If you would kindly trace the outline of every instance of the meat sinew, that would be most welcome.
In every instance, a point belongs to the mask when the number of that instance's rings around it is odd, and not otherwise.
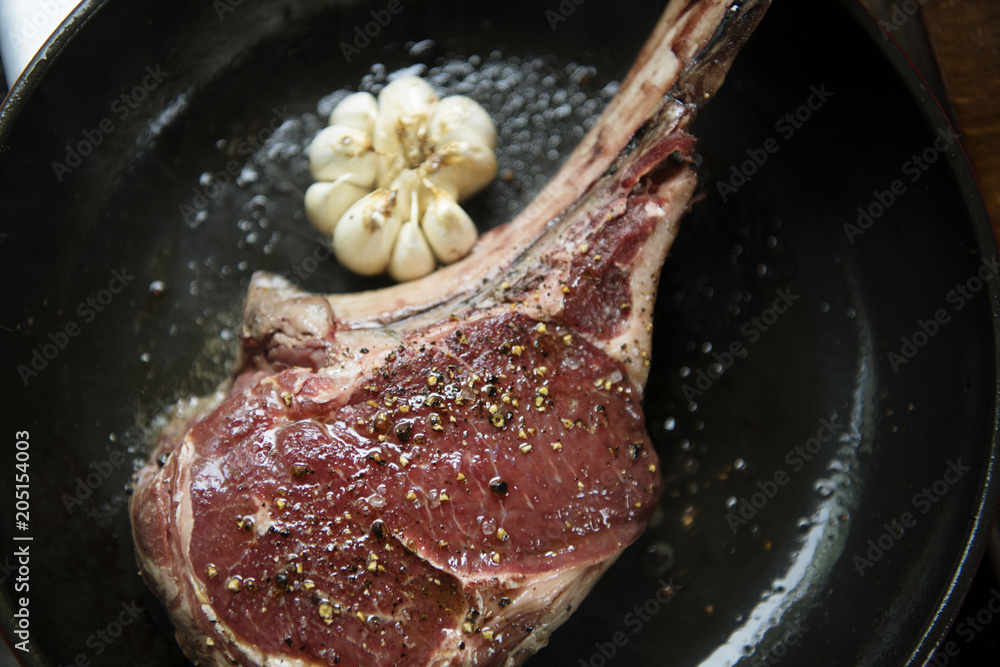
[[[176,626],[178,641],[190,659],[206,665],[380,665],[519,664],[544,644],[626,546],[637,538],[659,499],[658,460],[645,429],[641,401],[650,353],[651,315],[660,267],[695,189],[694,140],[685,130],[699,106],[714,93],[736,52],[763,14],[767,1],[681,0],[671,3],[614,102],[542,195],[515,221],[484,236],[471,257],[418,281],[358,295],[310,296],[272,274],[255,274],[244,307],[240,369],[231,381],[168,426],[151,461],[137,476],[130,512],[142,575],[164,603]]]

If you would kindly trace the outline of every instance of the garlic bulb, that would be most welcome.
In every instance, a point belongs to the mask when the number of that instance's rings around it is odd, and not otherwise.
[[[468,254],[479,235],[474,224],[458,203],[478,192],[496,176],[496,129],[487,112],[476,102],[460,95],[439,99],[430,84],[417,77],[400,77],[387,84],[377,98],[366,92],[355,93],[342,100],[331,113],[328,127],[319,132],[307,150],[310,170],[317,182],[308,188],[305,198],[306,215],[314,227],[331,237],[336,256],[349,269],[366,276],[387,271],[397,281],[411,280],[432,272],[439,263],[451,263]]]

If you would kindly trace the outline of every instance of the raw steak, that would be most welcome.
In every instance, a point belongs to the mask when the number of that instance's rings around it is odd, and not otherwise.
[[[150,463],[138,474],[130,510],[141,573],[169,611],[185,654],[201,665],[518,665],[545,643],[622,551],[639,536],[659,499],[658,460],[645,429],[641,401],[650,355],[651,318],[660,267],[695,190],[694,140],[685,130],[699,106],[710,97],[768,3],[705,0],[672,2],[609,110],[537,201],[512,223],[483,236],[473,255],[422,280],[360,295],[310,296],[271,274],[255,274],[245,303],[240,368],[232,380],[167,426]]]

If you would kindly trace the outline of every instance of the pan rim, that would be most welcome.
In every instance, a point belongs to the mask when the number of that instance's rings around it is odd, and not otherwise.
[[[1000,291],[995,282],[990,282],[989,291],[993,329],[994,375],[992,436],[988,450],[987,465],[983,473],[973,524],[952,569],[952,575],[921,635],[915,641],[906,660],[906,665],[924,665],[931,659],[954,623],[986,554],[989,538],[1000,509],[1000,482],[997,477],[1000,466]],[[907,88],[914,102],[930,125],[944,123],[958,137],[958,132],[926,81],[892,36],[882,30],[875,16],[857,0],[841,0],[841,4],[859,26],[877,46]],[[998,240],[993,230],[981,188],[963,144],[960,140],[961,158],[948,156],[950,169],[964,198],[964,204],[970,219],[978,250],[983,257],[998,256]]]
[[[4,145],[23,108],[41,84],[46,74],[54,63],[61,57],[67,45],[71,43],[78,33],[109,0],[84,0],[73,9],[38,50],[15,81],[0,105],[0,145]]]

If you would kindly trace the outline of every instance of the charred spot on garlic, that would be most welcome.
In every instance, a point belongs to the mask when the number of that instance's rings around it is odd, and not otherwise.
[[[439,98],[427,81],[415,76],[402,76],[388,83],[377,98],[366,92],[350,94],[333,109],[328,126],[319,132],[307,149],[310,170],[316,181],[305,193],[305,213],[312,224],[330,238],[339,261],[349,269],[364,276],[387,272],[398,281],[412,280],[432,272],[439,263],[449,264],[467,255],[478,238],[478,229],[459,204],[486,186],[496,175],[496,127],[486,111],[476,102],[462,95]]]

